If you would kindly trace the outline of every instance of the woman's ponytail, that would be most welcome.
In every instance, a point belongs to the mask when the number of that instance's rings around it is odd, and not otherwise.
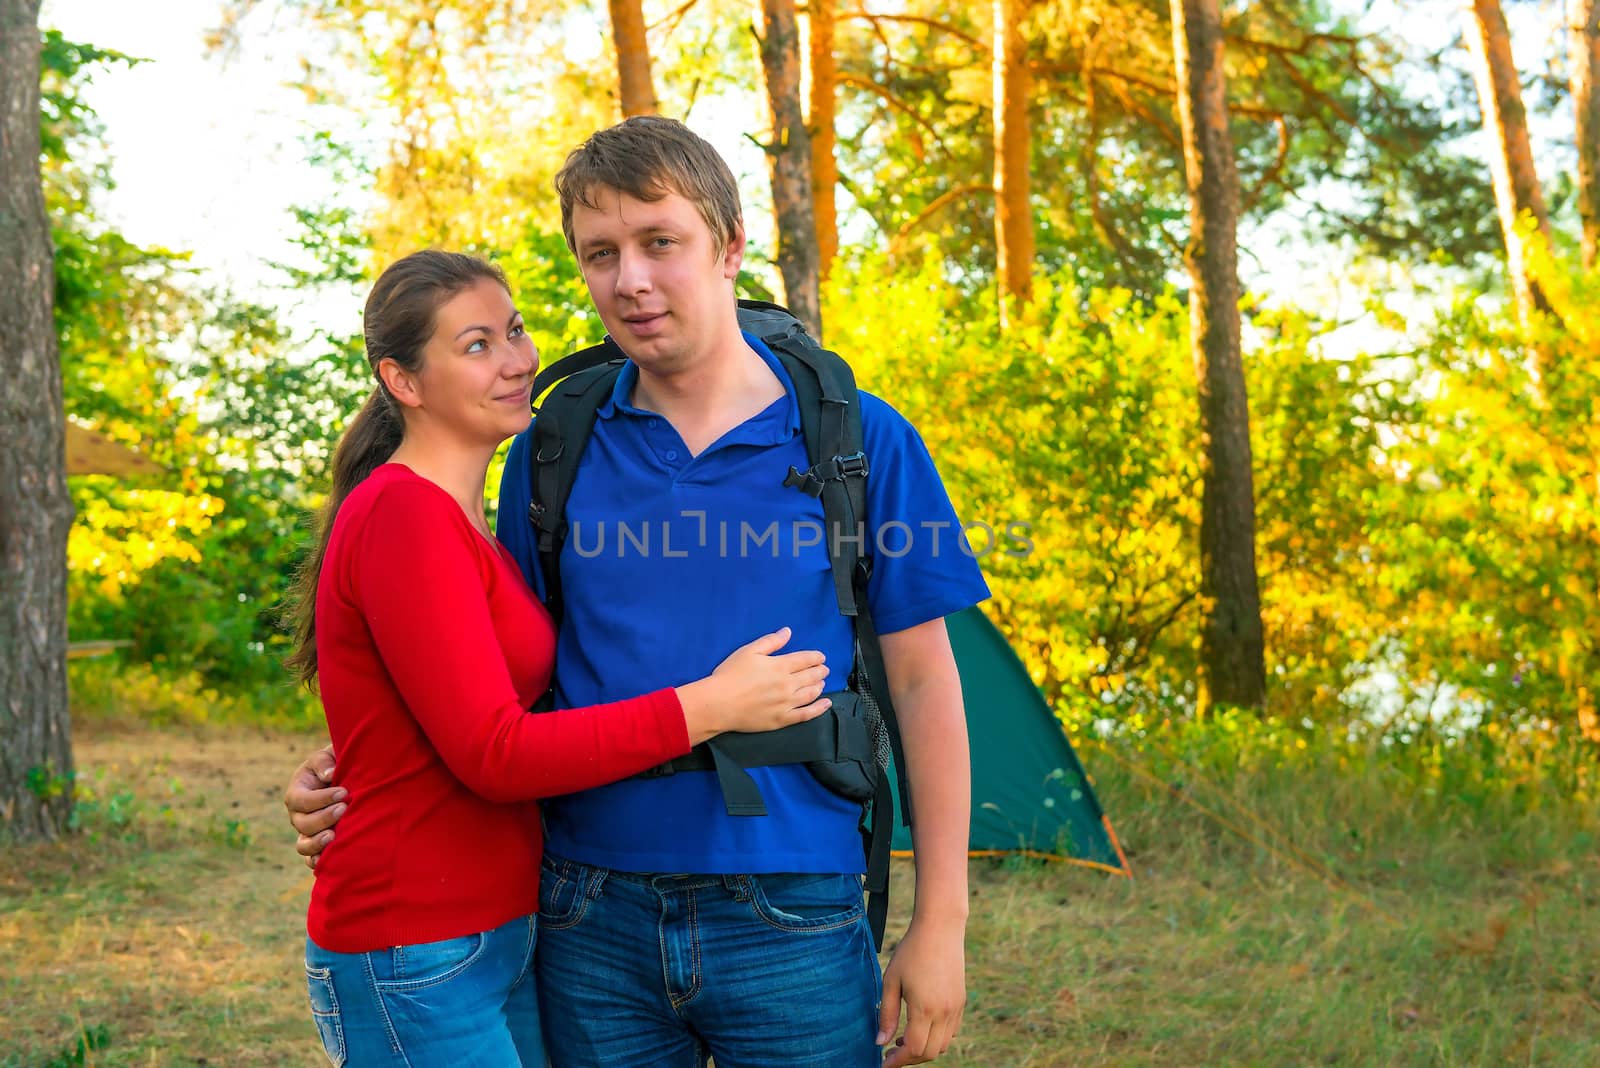
[[[352,490],[392,456],[404,437],[404,423],[382,384],[376,387],[339,439],[332,461],[332,486],[327,500],[318,513],[314,548],[297,573],[291,594],[295,636],[295,649],[285,662],[299,683],[312,687],[318,668],[315,635],[315,604],[317,587],[337,512]]]

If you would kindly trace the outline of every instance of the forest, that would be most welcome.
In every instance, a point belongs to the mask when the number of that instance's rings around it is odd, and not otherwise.
[[[239,293],[192,267],[188,250],[131,241],[109,220],[107,126],[84,99],[95,75],[142,60],[41,23],[38,0],[0,0],[0,281],[14,297],[0,312],[0,558],[0,834],[25,844],[0,861],[0,930],[48,958],[47,887],[98,886],[68,914],[117,927],[104,910],[157,846],[268,854],[286,895],[300,885],[281,812],[195,815],[158,774],[116,769],[118,732],[147,731],[133,750],[263,738],[262,792],[280,785],[323,723],[316,698],[289,684],[284,596],[303,557],[339,433],[370,387],[355,310],[378,270],[418,247],[470,250],[501,266],[546,362],[603,334],[563,235],[552,178],[572,146],[627,115],[660,113],[737,139],[759,164],[742,187],[750,246],[740,294],[785,304],[922,432],[994,592],[986,606],[1078,750],[1131,856],[1135,889],[1065,868],[1009,860],[976,878],[994,915],[975,902],[964,1064],[1284,1063],[1499,1063],[1588,1064],[1600,1053],[1595,803],[1600,781],[1600,10],[1597,0],[844,0],[607,0],[225,0],[201,49],[217,64],[267,41],[297,50],[305,161],[342,193],[285,218],[299,252],[272,293]],[[156,1063],[162,1030],[120,1018],[111,992],[74,1024],[24,972],[0,970],[0,991],[39,1012],[0,1064]],[[155,473],[66,475],[60,444],[70,423],[139,452]],[[349,330],[305,327],[295,300],[346,300]],[[289,1063],[313,1047],[301,1042],[218,1063]],[[1249,975],[1206,978],[1243,945]],[[189,1027],[229,1048],[216,1010]],[[1014,524],[1031,551],[1002,551]]]

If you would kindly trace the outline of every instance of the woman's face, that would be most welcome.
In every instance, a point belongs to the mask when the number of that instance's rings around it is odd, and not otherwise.
[[[437,312],[435,332],[423,348],[423,367],[415,379],[419,413],[468,442],[497,444],[527,428],[531,420],[531,381],[539,366],[537,351],[509,294],[493,279],[481,279],[446,302]]]

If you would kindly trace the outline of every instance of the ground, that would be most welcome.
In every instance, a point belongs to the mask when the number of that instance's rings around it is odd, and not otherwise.
[[[1100,789],[1131,850],[1138,878],[1130,881],[1056,863],[974,860],[968,969],[970,997],[963,1034],[945,1064],[955,1066],[1390,1064],[1600,1065],[1600,865],[1591,837],[1543,824],[1443,836],[1384,831],[1336,876],[1325,858],[1247,842],[1168,795],[1123,782]],[[81,779],[89,788],[81,833],[60,844],[4,848],[0,865],[0,1068],[70,1065],[324,1065],[306,1009],[301,964],[303,915],[312,878],[293,853],[279,798],[289,771],[320,737],[245,726],[153,726],[95,717],[75,725]],[[912,900],[912,871],[897,861],[891,942]]]

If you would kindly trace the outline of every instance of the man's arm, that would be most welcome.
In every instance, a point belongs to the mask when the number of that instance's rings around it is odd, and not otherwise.
[[[309,755],[295,771],[286,790],[284,801],[291,822],[298,834],[296,849],[305,858],[308,867],[315,869],[318,855],[334,838],[333,826],[345,812],[348,793],[343,787],[329,786],[335,765],[333,749],[330,745]]]
[[[942,1054],[958,1031],[965,1001],[964,938],[968,910],[967,857],[970,816],[970,758],[960,679],[943,618],[880,637],[889,684],[902,736],[907,778],[916,816],[912,831],[915,851],[916,893],[912,919],[885,972],[878,1042],[885,1045],[896,1033],[903,999],[906,1009],[906,1030],[883,1064],[888,1068],[923,1063]]]

